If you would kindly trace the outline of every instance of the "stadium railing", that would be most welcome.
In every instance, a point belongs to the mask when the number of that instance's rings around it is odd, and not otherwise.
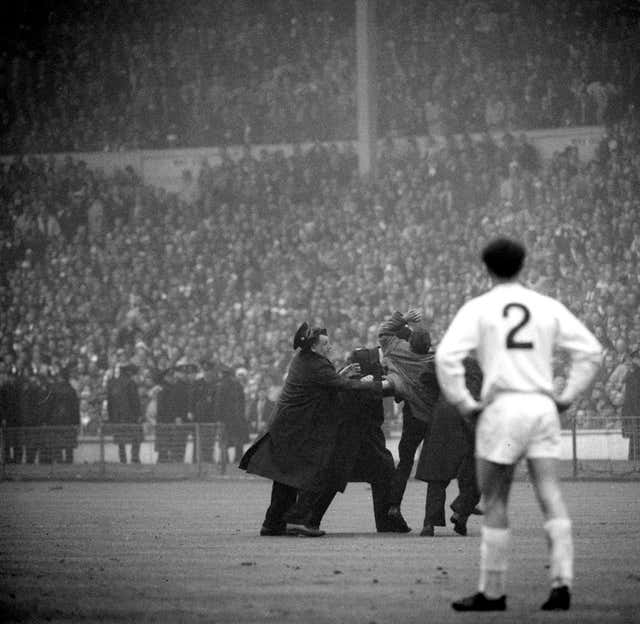
[[[205,478],[225,474],[229,463],[227,436],[223,423],[157,424],[146,431],[143,425],[104,423],[99,426],[97,435],[90,436],[82,435],[80,426],[0,427],[0,479],[93,479],[102,480]]]
[[[203,423],[140,425],[105,423],[98,427],[97,435],[83,435],[79,426],[0,427],[0,479],[14,480],[41,479],[92,479],[96,480],[167,479],[207,479],[226,474],[231,460],[238,461],[234,449],[227,437],[223,423]],[[635,456],[628,450],[634,446],[623,434],[620,427],[609,429],[584,429],[578,427],[572,417],[562,432],[560,474],[563,479],[640,479],[640,453]],[[398,434],[387,432],[387,446],[397,460]],[[133,446],[139,446],[138,462],[132,462]],[[524,478],[524,467],[518,473]],[[640,432],[640,417],[636,430]]]

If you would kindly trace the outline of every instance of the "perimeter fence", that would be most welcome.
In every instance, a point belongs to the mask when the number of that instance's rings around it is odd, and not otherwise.
[[[147,426],[103,423],[96,435],[86,435],[77,426],[0,427],[0,479],[92,479],[99,480],[206,479],[226,475],[230,462],[236,462],[249,440],[241,442],[229,439],[223,423],[196,423]],[[576,427],[574,422],[567,423],[570,428],[562,430],[560,474],[563,479],[640,479],[640,416],[621,428],[585,429]],[[388,448],[398,460],[399,431],[386,431]],[[525,470],[522,465],[516,474],[524,479]]]
[[[98,428],[97,435],[85,435],[78,426],[2,427],[0,431],[0,479],[92,479],[103,480],[206,478],[226,474],[229,462],[236,459],[223,423],[158,424],[150,429],[139,425],[105,423]]]

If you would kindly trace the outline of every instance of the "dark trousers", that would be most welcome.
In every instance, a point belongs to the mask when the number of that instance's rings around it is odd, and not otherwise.
[[[305,524],[312,527],[319,528],[323,518],[337,493],[336,489],[328,489],[321,492],[300,492],[297,500],[285,515],[285,519],[290,523]],[[373,507],[376,530],[383,531],[388,528],[389,521],[387,513],[390,506],[389,499],[389,480],[371,482]]]
[[[389,497],[390,504],[396,506],[400,506],[413,466],[416,452],[421,442],[428,437],[430,429],[430,424],[416,418],[405,410],[403,411],[403,423],[402,432],[398,447],[399,461],[393,476]]]
[[[140,442],[133,441],[131,444],[131,463],[140,463],[140,459],[139,455],[140,451]],[[119,459],[120,463],[127,463],[126,444],[124,443],[119,443],[118,445]]]
[[[446,489],[451,481],[429,481],[428,484],[425,513],[424,525],[445,526],[445,511]],[[480,494],[475,477],[471,479],[461,473],[458,477],[459,494],[454,500],[451,505],[451,509],[459,515],[465,518],[469,516],[480,500]]]
[[[273,482],[270,504],[267,510],[263,524],[266,526],[276,530],[285,528],[285,513],[291,509],[296,502],[298,495],[297,489],[279,482]]]
[[[631,461],[640,461],[640,433],[635,433],[635,432],[630,435],[629,440],[629,448],[628,459]]]
[[[336,489],[328,489],[319,493],[301,491],[297,501],[285,516],[289,522],[305,524],[312,527],[319,527],[324,516],[334,498],[337,493]]]

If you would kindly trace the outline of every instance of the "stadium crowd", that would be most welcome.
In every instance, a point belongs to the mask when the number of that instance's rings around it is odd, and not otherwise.
[[[421,306],[436,344],[460,303],[488,286],[476,263],[480,248],[495,233],[519,236],[531,251],[526,274],[527,283],[562,300],[589,325],[607,349],[598,383],[572,411],[579,427],[619,427],[623,385],[632,352],[640,348],[640,228],[638,198],[640,167],[640,117],[633,109],[620,122],[610,125],[592,162],[580,162],[573,147],[542,163],[525,135],[482,136],[475,141],[468,134],[422,150],[415,141],[385,141],[375,182],[359,178],[354,150],[317,143],[305,152],[297,145],[291,153],[246,150],[237,162],[222,153],[219,167],[201,163],[195,200],[146,186],[131,168],[108,176],[88,169],[82,161],[17,157],[1,171],[2,210],[0,303],[2,307],[0,357],[4,381],[23,374],[45,382],[51,370],[67,372],[80,397],[83,422],[96,424],[104,414],[105,377],[123,353],[138,366],[137,378],[145,409],[151,403],[162,373],[179,361],[214,361],[234,369],[243,383],[249,406],[257,395],[275,397],[291,355],[290,335],[301,318],[330,329],[337,361],[358,345],[376,345],[378,324],[393,310]]]
[[[109,2],[105,0],[75,0],[63,3],[47,2],[6,6],[0,30],[5,46],[0,61],[0,151],[7,153],[86,151],[250,143],[256,144],[355,138],[356,101],[355,4],[341,0],[325,0],[313,3],[288,0],[229,2],[222,0]],[[510,2],[453,0],[407,1],[379,0],[379,131],[393,136],[539,128],[600,123],[616,118],[638,90],[640,75],[637,62],[640,14],[630,3],[619,0]]]

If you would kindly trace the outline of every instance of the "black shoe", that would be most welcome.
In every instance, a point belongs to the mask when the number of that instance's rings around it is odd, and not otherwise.
[[[474,515],[484,515],[484,512],[480,508],[476,506],[472,511],[471,514]]]
[[[429,524],[425,524],[422,529],[420,536],[427,537],[433,537],[434,535],[434,526]]]
[[[467,527],[466,525],[467,521],[467,517],[454,513],[450,519],[454,526],[454,531],[460,535],[465,536],[467,535]]]
[[[407,524],[400,511],[400,508],[396,506],[389,507],[387,514],[387,520],[383,527],[378,532],[385,532],[406,533],[411,532],[411,528]]]
[[[541,607],[542,610],[568,610],[570,607],[570,601],[571,597],[569,588],[566,586],[559,586],[561,587],[552,588],[548,599]]]
[[[506,610],[506,595],[496,599],[490,599],[486,597],[484,593],[479,592],[475,594],[452,603],[452,608],[457,611],[502,611]]]
[[[267,525],[263,524],[260,531],[260,536],[282,536],[287,535],[286,526],[284,524],[280,526],[275,527],[271,527]]]
[[[286,528],[286,534],[291,535],[306,537],[321,537],[326,533],[318,528],[308,526],[303,524],[287,523]]]

